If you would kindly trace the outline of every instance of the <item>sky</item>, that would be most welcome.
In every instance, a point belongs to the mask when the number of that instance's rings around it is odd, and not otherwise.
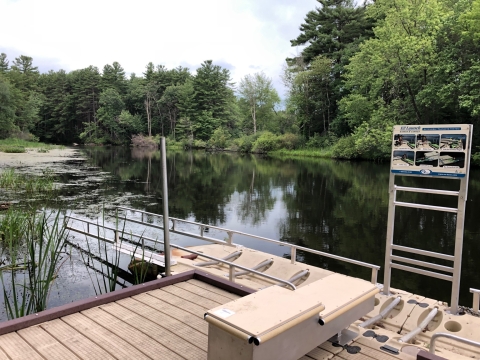
[[[309,10],[314,10],[319,3],[315,0],[139,0],[131,1],[109,0],[0,0],[0,16],[2,27],[0,34],[0,52],[6,53],[10,62],[20,55],[30,56],[41,72],[63,69],[69,71],[83,68],[93,65],[102,70],[104,65],[118,61],[128,74],[135,73],[140,76],[149,62],[171,68],[182,66],[190,68],[193,75],[204,60],[210,60],[230,71],[233,82],[238,83],[243,76],[263,71],[270,78],[282,98],[286,94],[281,78],[285,58],[298,54],[301,49],[290,46],[290,41],[300,34],[299,28]]]

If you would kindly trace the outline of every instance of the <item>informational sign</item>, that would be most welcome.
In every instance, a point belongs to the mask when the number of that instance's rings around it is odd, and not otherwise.
[[[402,125],[394,126],[393,132],[391,166],[391,172],[396,174],[426,176],[445,177],[465,177],[467,173],[471,147],[471,135],[472,125],[463,125]]]

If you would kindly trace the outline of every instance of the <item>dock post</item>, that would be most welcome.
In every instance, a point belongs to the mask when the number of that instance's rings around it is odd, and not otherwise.
[[[168,196],[167,175],[166,152],[166,148],[165,137],[161,137],[161,151],[162,173],[163,212],[164,232],[164,249],[165,271],[165,275],[170,277],[171,273],[170,265],[171,263],[171,253],[169,235],[169,224],[168,201]]]

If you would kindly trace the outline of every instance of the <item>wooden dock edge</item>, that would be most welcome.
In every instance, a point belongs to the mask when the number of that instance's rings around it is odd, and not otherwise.
[[[158,289],[178,283],[187,281],[191,279],[196,279],[240,296],[246,296],[256,291],[246,287],[207,273],[203,271],[195,270],[188,271],[126,288],[97,296],[77,301],[30,315],[0,323],[0,335],[2,335],[62,317],[75,313],[133,296],[149,291]]]

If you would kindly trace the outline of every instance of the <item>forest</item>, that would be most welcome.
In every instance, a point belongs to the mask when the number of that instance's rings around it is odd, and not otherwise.
[[[480,8],[480,0],[376,0],[360,4],[351,0],[317,0],[318,6],[306,14],[297,38],[290,40],[292,50],[297,49],[298,56],[279,60],[285,63],[282,79],[289,92],[283,102],[269,78],[262,72],[245,76],[236,84],[232,83],[229,71],[210,60],[205,61],[195,70],[182,67],[171,69],[149,62],[142,74],[127,74],[118,62],[105,65],[101,70],[93,66],[69,72],[63,70],[40,73],[31,57],[24,55],[11,59],[4,52],[0,56],[0,139],[11,137],[25,137],[50,143],[129,145],[135,135],[166,136],[169,143],[188,147],[221,149],[250,152],[265,152],[281,149],[327,149],[332,157],[347,159],[382,159],[390,155],[392,125],[401,124],[474,123],[473,160],[480,163]]]

